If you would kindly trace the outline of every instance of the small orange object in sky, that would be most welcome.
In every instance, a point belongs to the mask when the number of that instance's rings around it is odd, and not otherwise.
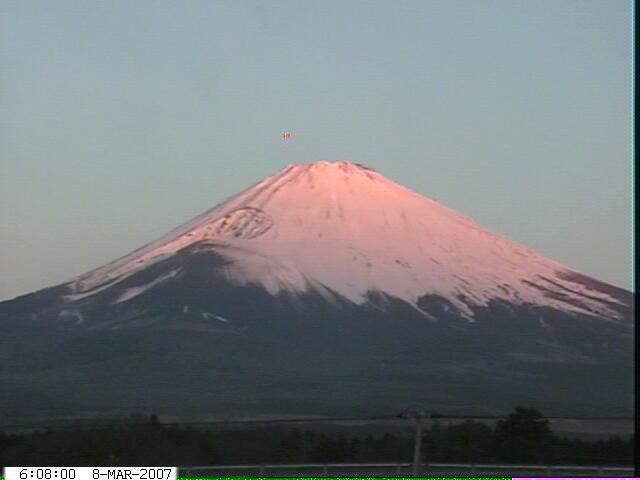
[[[283,142],[288,143],[292,140],[292,133],[288,131],[287,131],[280,133],[280,136]]]

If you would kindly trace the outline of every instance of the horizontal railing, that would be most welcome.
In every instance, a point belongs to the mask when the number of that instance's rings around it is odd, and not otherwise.
[[[412,463],[328,463],[241,465],[207,466],[187,466],[178,468],[179,476],[187,477],[194,473],[201,473],[210,475],[225,476],[232,472],[250,474],[268,475],[272,473],[295,475],[300,473],[329,475],[336,474],[346,470],[353,475],[359,472],[366,473],[368,477],[376,473],[387,476],[400,475],[407,476],[412,470]],[[429,463],[422,466],[421,473],[437,472],[442,473],[480,473],[495,472],[505,474],[513,472],[545,473],[551,475],[557,475],[560,471],[567,476],[573,473],[579,475],[591,472],[599,476],[614,474],[621,476],[633,476],[634,471],[633,467],[611,466],[538,465],[473,464],[457,463]]]

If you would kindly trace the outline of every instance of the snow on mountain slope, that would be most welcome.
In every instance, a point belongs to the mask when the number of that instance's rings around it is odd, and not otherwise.
[[[617,298],[571,278],[574,271],[531,250],[488,232],[475,222],[436,202],[392,182],[373,170],[346,162],[318,162],[311,164],[289,166],[229,199],[159,239],[122,258],[77,278],[69,284],[72,292],[66,299],[72,301],[94,294],[193,244],[215,251],[229,261],[221,273],[232,283],[242,285],[251,283],[261,285],[272,294],[285,290],[296,292],[329,289],[358,304],[368,302],[367,293],[375,291],[404,300],[418,309],[418,299],[426,295],[439,295],[454,304],[463,316],[472,319],[471,305],[483,305],[496,298],[514,304],[528,304],[616,319],[620,316],[613,306],[621,303]],[[124,302],[140,293],[142,288],[120,297],[117,302]],[[151,288],[167,279],[161,278],[144,288]],[[563,295],[549,295],[549,291],[561,291]]]

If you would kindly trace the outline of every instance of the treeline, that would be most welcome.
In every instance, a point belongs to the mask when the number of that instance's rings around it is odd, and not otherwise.
[[[76,430],[55,430],[19,435],[0,434],[0,464],[8,466],[38,466],[179,465],[267,464],[319,462],[408,462],[412,460],[414,440],[411,430],[402,435],[385,434],[360,437],[316,432],[294,428],[277,427],[234,430],[200,429],[160,424],[154,415],[146,423]],[[592,442],[573,440],[554,435],[547,422],[536,410],[518,409],[493,427],[474,421],[444,426],[436,423],[423,431],[423,461],[429,462],[558,464],[573,465],[611,465],[624,466],[633,464],[633,439],[614,438]]]

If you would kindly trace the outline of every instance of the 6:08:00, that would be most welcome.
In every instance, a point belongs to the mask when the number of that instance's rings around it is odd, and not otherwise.
[[[36,479],[37,480],[74,480],[76,477],[75,469],[71,468],[58,468],[54,469],[46,468],[42,469],[38,468],[25,468],[20,470],[19,479],[24,480]]]

